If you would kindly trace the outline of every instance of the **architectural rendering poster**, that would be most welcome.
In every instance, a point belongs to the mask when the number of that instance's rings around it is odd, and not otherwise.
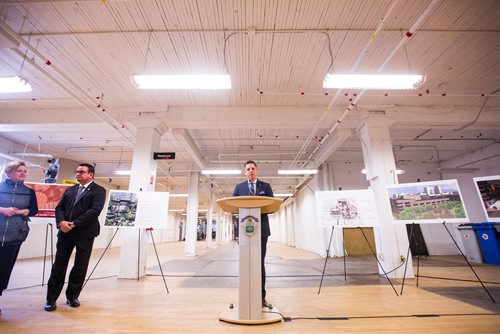
[[[394,223],[440,223],[447,222],[451,223],[468,222],[467,215],[460,192],[458,184],[456,180],[442,180],[436,181],[388,185],[387,188]]]
[[[495,176],[479,177],[473,179],[483,204],[483,208],[485,212],[487,218],[489,222],[500,222],[500,174]]]
[[[137,192],[110,190],[104,226],[113,227],[166,228],[167,226],[169,199],[169,192]]]
[[[55,217],[55,208],[61,199],[66,189],[71,185],[40,183],[33,183],[27,182],[24,184],[34,190],[36,195],[39,211],[35,217],[40,218],[46,218],[51,220],[52,222]]]
[[[320,227],[360,227],[377,226],[379,225],[373,192],[367,189],[365,190],[353,190],[331,191],[320,191],[315,193],[316,209],[318,223]]]

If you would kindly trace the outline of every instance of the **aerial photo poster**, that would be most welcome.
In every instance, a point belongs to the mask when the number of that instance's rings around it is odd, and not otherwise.
[[[437,181],[388,185],[387,190],[391,207],[393,222],[398,223],[441,223],[445,222],[450,223],[457,223],[468,222],[468,218],[457,181],[455,180],[441,180]]]

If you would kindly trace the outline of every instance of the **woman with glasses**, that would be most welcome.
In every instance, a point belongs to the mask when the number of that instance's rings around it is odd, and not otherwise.
[[[27,168],[24,162],[16,161],[10,161],[5,168],[5,173],[7,177],[4,181],[0,183],[0,295],[7,288],[12,270],[16,261],[21,245],[27,237],[29,232],[28,222],[30,221],[30,217],[36,215],[38,211],[38,207],[35,192],[23,184],[27,175]]]

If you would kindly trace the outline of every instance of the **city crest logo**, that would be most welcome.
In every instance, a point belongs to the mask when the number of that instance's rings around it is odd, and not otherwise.
[[[248,236],[253,236],[257,231],[259,224],[259,219],[253,216],[249,215],[244,217],[239,221],[242,225],[244,233]]]

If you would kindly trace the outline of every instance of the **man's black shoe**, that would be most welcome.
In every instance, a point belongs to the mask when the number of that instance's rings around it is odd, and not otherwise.
[[[273,308],[272,304],[269,304],[264,297],[262,300],[262,307],[265,308],[273,309]]]
[[[70,307],[76,308],[80,306],[80,303],[78,299],[76,298],[74,299],[70,299],[72,300],[68,299],[67,302],[67,304],[71,306]]]
[[[52,311],[56,310],[57,307],[55,302],[46,302],[46,303],[44,307],[45,311],[51,312]]]

